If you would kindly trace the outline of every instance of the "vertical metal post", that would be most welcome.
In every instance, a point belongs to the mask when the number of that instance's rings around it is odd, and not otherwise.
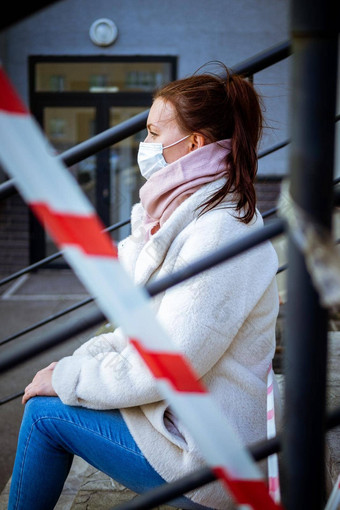
[[[283,502],[286,510],[320,510],[324,504],[324,480],[325,460],[324,456],[325,398],[327,347],[327,311],[320,306],[318,296],[306,268],[304,258],[290,238],[289,243],[289,263],[287,317],[285,340],[285,374],[286,378],[285,401],[285,414],[283,432]],[[335,104],[336,93],[337,41],[335,2],[331,0],[291,0],[291,30],[293,54],[292,82],[291,129],[292,138],[290,164],[291,168],[290,191],[293,199],[313,220],[329,229],[331,225],[332,199],[332,181],[334,160]]]

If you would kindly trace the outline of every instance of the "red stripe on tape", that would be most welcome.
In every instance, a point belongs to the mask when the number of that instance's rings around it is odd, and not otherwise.
[[[268,489],[262,480],[250,480],[232,479],[223,467],[214,467],[213,470],[215,473],[225,484],[234,497],[238,504],[243,505],[248,505],[255,510],[283,510],[282,506],[274,502],[274,501],[269,494]]]
[[[87,216],[52,211],[49,206],[43,203],[31,203],[30,205],[35,213],[54,238],[57,243],[62,246],[69,245],[75,245],[82,249],[87,255],[110,257],[117,258],[117,250],[108,235],[102,232],[103,227],[95,214]]]
[[[0,110],[2,110],[10,113],[23,114],[28,114],[27,109],[17,94],[14,90],[7,77],[3,70],[0,67]]]
[[[267,394],[270,395],[268,394],[272,393],[273,389],[273,384],[270,384],[267,389]]]
[[[267,414],[267,420],[270,420],[274,418],[274,410],[272,409],[268,411]]]
[[[176,391],[180,392],[201,393],[206,393],[206,390],[201,383],[200,383],[185,359],[179,353],[171,353],[150,351],[146,350],[138,340],[134,339],[129,339],[144,360],[155,378],[168,380]]]
[[[269,485],[269,491],[272,492],[276,492],[279,488],[279,481],[278,477],[269,477],[268,481]]]

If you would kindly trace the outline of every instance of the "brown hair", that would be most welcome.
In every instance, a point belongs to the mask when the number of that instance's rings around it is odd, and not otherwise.
[[[228,173],[228,179],[225,185],[202,204],[203,209],[202,213],[219,204],[228,193],[235,192],[239,197],[236,207],[237,211],[243,210],[244,214],[239,219],[245,223],[249,223],[255,214],[256,198],[254,183],[257,170],[257,147],[262,131],[262,113],[259,96],[250,82],[241,76],[233,74],[224,66],[226,78],[212,74],[194,75],[188,78],[173,81],[157,91],[154,97],[169,100],[175,108],[177,115],[176,119],[180,127],[187,132],[200,132],[211,142],[230,138],[232,143],[231,152],[227,155]]]

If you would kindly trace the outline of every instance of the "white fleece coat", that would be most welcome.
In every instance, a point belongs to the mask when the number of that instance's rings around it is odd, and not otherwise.
[[[278,310],[278,293],[276,285],[277,257],[271,244],[266,242],[251,250],[172,288],[153,298],[153,306],[159,320],[167,330],[173,340],[187,357],[218,404],[226,418],[246,444],[264,439],[266,434],[266,374],[275,350],[275,326]],[[115,332],[101,335],[86,342],[70,356],[59,361],[53,373],[53,386],[63,403],[97,409],[120,409],[132,435],[151,465],[167,481],[172,481],[205,465],[199,450],[186,429],[172,414],[166,402],[162,400],[155,381],[133,347],[118,328]],[[220,205],[199,217],[196,209],[214,191],[222,186],[224,178],[203,187],[184,201],[151,239],[145,243],[143,224],[144,211],[140,203],[135,205],[132,212],[132,234],[119,245],[120,260],[137,285],[145,285],[153,279],[162,277],[261,227],[263,223],[259,212],[248,226],[236,219],[231,196]],[[234,507],[218,481],[186,494],[196,502],[220,510]],[[214,434],[214,430],[206,430],[207,434]]]

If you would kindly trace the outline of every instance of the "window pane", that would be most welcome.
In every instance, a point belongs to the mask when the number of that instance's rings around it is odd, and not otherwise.
[[[141,176],[137,162],[137,154],[140,141],[144,140],[146,136],[146,128],[144,130],[117,143],[110,148],[110,175],[111,188],[110,192],[111,210],[111,223],[113,224],[119,221],[129,219],[132,205],[139,201],[139,189],[146,180]],[[144,110],[144,108],[132,107],[115,107],[110,109],[110,126],[114,126],[136,115]],[[129,225],[118,230],[114,236],[115,240],[120,240],[128,235],[130,231]]]
[[[96,111],[95,108],[85,107],[46,107],[44,110],[44,130],[56,153],[60,154],[64,152],[68,149],[94,136],[94,129]],[[75,178],[90,201],[95,205],[96,167],[96,156],[94,155],[70,167],[69,170]],[[46,254],[49,255],[57,250],[53,242],[50,237],[46,234]]]
[[[171,80],[171,64],[167,62],[90,62],[86,63],[72,62],[45,62],[47,63],[36,63],[36,91],[39,92],[90,92],[94,93],[99,92],[108,92],[112,93],[124,91],[135,92],[150,92]]]

